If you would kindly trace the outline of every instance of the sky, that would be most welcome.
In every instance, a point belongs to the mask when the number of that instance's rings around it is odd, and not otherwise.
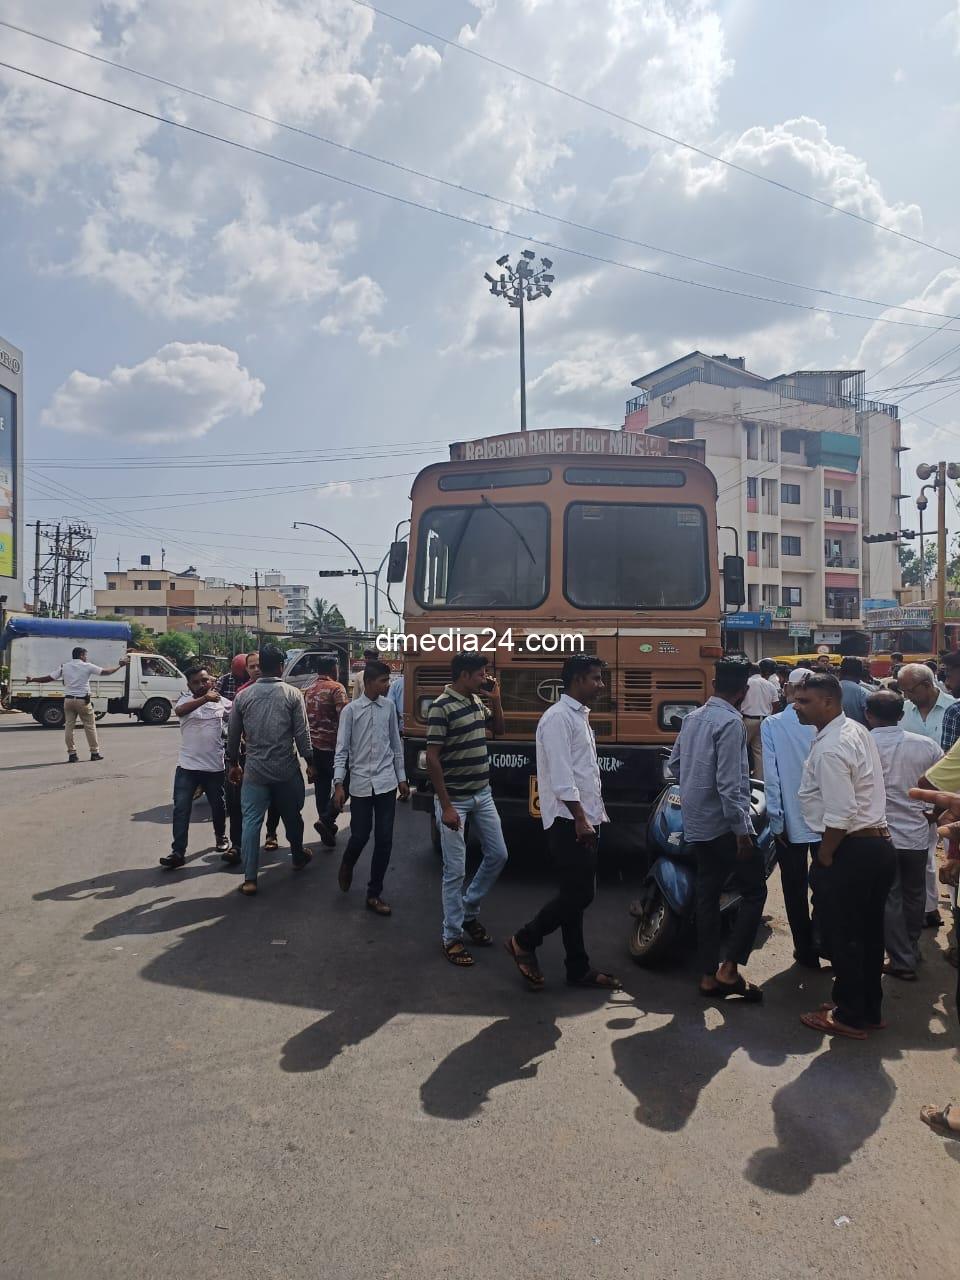
[[[960,455],[960,314],[957,151],[960,140],[960,0],[917,0],[910,11],[860,0],[791,6],[736,0],[385,0],[374,9],[358,0],[2,0],[0,19],[127,69],[0,27],[0,61],[149,114],[139,114],[0,68],[0,223],[3,227],[0,336],[24,350],[26,520],[84,519],[96,529],[95,580],[144,556],[233,581],[275,569],[339,605],[351,624],[362,623],[362,592],[353,579],[318,579],[317,572],[354,563],[339,543],[294,521],[325,525],[375,569],[408,508],[412,475],[446,456],[448,442],[516,429],[519,414],[516,317],[482,280],[498,256],[528,247],[554,261],[555,291],[527,314],[528,425],[621,425],[633,378],[693,348],[746,356],[748,367],[768,376],[803,367],[865,368],[869,395],[903,405],[907,489],[917,462]],[[903,503],[903,526],[915,527],[913,503]]]

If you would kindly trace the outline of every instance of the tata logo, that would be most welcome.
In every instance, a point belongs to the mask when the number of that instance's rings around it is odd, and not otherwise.
[[[560,677],[554,677],[544,680],[539,683],[536,691],[539,698],[546,703],[552,704],[558,701],[563,691],[563,684]]]

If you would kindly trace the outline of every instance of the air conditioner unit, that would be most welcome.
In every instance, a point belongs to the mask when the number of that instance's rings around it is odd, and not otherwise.
[[[674,402],[674,397],[673,393],[666,393],[661,398],[661,405],[665,407],[670,407]]]

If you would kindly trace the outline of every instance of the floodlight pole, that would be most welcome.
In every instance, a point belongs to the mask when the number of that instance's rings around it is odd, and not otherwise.
[[[524,295],[521,287],[519,294],[519,340],[520,362],[520,431],[524,434],[527,430],[525,363],[525,336],[524,313]]]

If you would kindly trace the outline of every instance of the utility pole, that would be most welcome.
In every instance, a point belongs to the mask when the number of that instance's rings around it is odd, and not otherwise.
[[[258,648],[262,648],[262,640],[260,603],[259,572],[255,569],[255,601]]]
[[[65,553],[64,580],[61,615],[63,617],[69,619],[71,612],[73,551],[73,526],[69,525],[67,531],[67,536]]]
[[[59,522],[56,527],[53,575],[51,613],[51,617],[59,617],[60,581],[61,539],[61,530]]]
[[[36,617],[39,613],[40,591],[40,559],[41,525],[39,520],[34,523],[35,535],[35,546],[33,592],[33,613]]]
[[[938,527],[937,602],[937,618],[934,651],[937,658],[946,648],[945,618],[946,614],[946,566],[947,544],[946,515],[946,493],[947,465],[945,461],[939,461],[937,469],[938,513]]]

